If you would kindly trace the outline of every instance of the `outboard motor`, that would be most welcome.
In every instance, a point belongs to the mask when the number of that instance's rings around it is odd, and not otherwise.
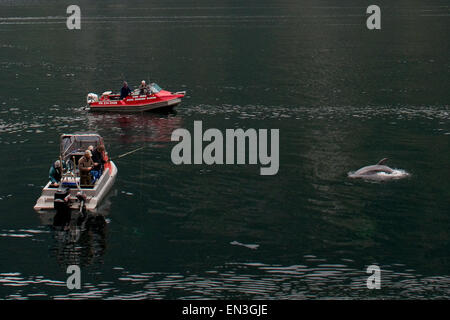
[[[88,104],[92,103],[100,101],[99,100],[98,95],[94,93],[88,93],[87,98],[86,97],[87,101]]]
[[[70,188],[61,187],[59,188],[58,188],[54,195],[54,207],[56,211],[63,211],[69,209],[70,209],[70,197],[69,199],[70,192]]]
[[[54,209],[56,210],[56,214],[54,218],[54,226],[62,226],[67,225],[70,221],[71,217],[70,200],[70,189],[68,188],[61,187],[57,189],[54,195]]]

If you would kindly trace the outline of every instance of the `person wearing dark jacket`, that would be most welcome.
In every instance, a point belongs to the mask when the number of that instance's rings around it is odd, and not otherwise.
[[[103,171],[104,165],[106,162],[104,159],[104,153],[105,149],[103,145],[99,145],[92,153],[92,159],[94,162],[94,170],[100,171],[101,172]]]
[[[121,88],[121,92],[120,99],[123,99],[130,95],[132,92],[132,91],[128,86],[127,82],[125,81],[124,80],[123,87]]]

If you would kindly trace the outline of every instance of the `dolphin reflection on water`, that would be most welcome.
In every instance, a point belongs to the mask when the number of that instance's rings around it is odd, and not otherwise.
[[[384,158],[375,165],[365,166],[354,172],[349,172],[348,175],[349,178],[359,178],[371,180],[386,180],[399,179],[404,178],[409,176],[409,173],[404,170],[398,169],[393,169],[385,165],[388,159],[389,158]]]

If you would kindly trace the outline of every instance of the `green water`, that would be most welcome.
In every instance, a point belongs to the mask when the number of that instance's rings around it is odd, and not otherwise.
[[[315,299],[320,298],[448,298],[450,294],[450,183],[449,160],[450,8],[447,1],[414,1],[378,2],[382,10],[382,30],[370,31],[365,28],[367,1],[266,1],[178,2],[81,1],[82,30],[68,31],[65,24],[67,1],[0,1],[0,180],[0,299],[111,298]],[[77,131],[95,131],[101,134],[112,157],[145,145],[144,149],[116,161],[120,173],[105,206],[105,219],[90,221],[83,230],[57,231],[32,209],[47,178],[49,166],[58,156],[58,135]],[[170,160],[172,130],[179,128],[193,129],[194,120],[203,120],[203,128],[276,128],[280,130],[280,169],[276,176],[259,176],[259,166],[174,166]],[[83,110],[87,92],[118,91],[124,78],[134,87],[145,78],[170,91],[188,90],[187,96],[174,112],[127,115],[111,114],[90,114]],[[411,178],[380,183],[350,180],[346,173],[375,162],[387,156],[391,167],[409,171]],[[82,290],[69,291],[66,287],[66,267],[72,263],[82,266]],[[377,263],[382,268],[381,290],[366,289],[366,266]]]

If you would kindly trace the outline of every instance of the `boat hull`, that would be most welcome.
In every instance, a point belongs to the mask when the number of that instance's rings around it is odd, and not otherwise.
[[[110,167],[105,170],[100,179],[96,182],[94,186],[90,188],[81,188],[82,191],[87,197],[85,202],[86,210],[91,212],[95,212],[102,201],[110,191],[115,182],[118,170],[114,163],[110,160]],[[38,199],[33,209],[39,212],[44,212],[48,210],[54,210],[54,196],[58,188],[50,187],[50,183],[49,181],[45,187],[44,187],[41,195]],[[71,204],[70,208],[76,210],[80,210],[80,202],[78,201],[76,196],[79,191],[79,188],[71,188],[70,191]]]
[[[89,111],[94,112],[144,112],[164,108],[170,108],[175,106],[181,103],[181,98],[174,98],[160,101],[162,100],[152,102],[146,101],[143,103],[137,103],[133,104],[128,101],[127,102],[119,101],[114,101],[102,104],[101,102],[89,104],[88,107]]]

